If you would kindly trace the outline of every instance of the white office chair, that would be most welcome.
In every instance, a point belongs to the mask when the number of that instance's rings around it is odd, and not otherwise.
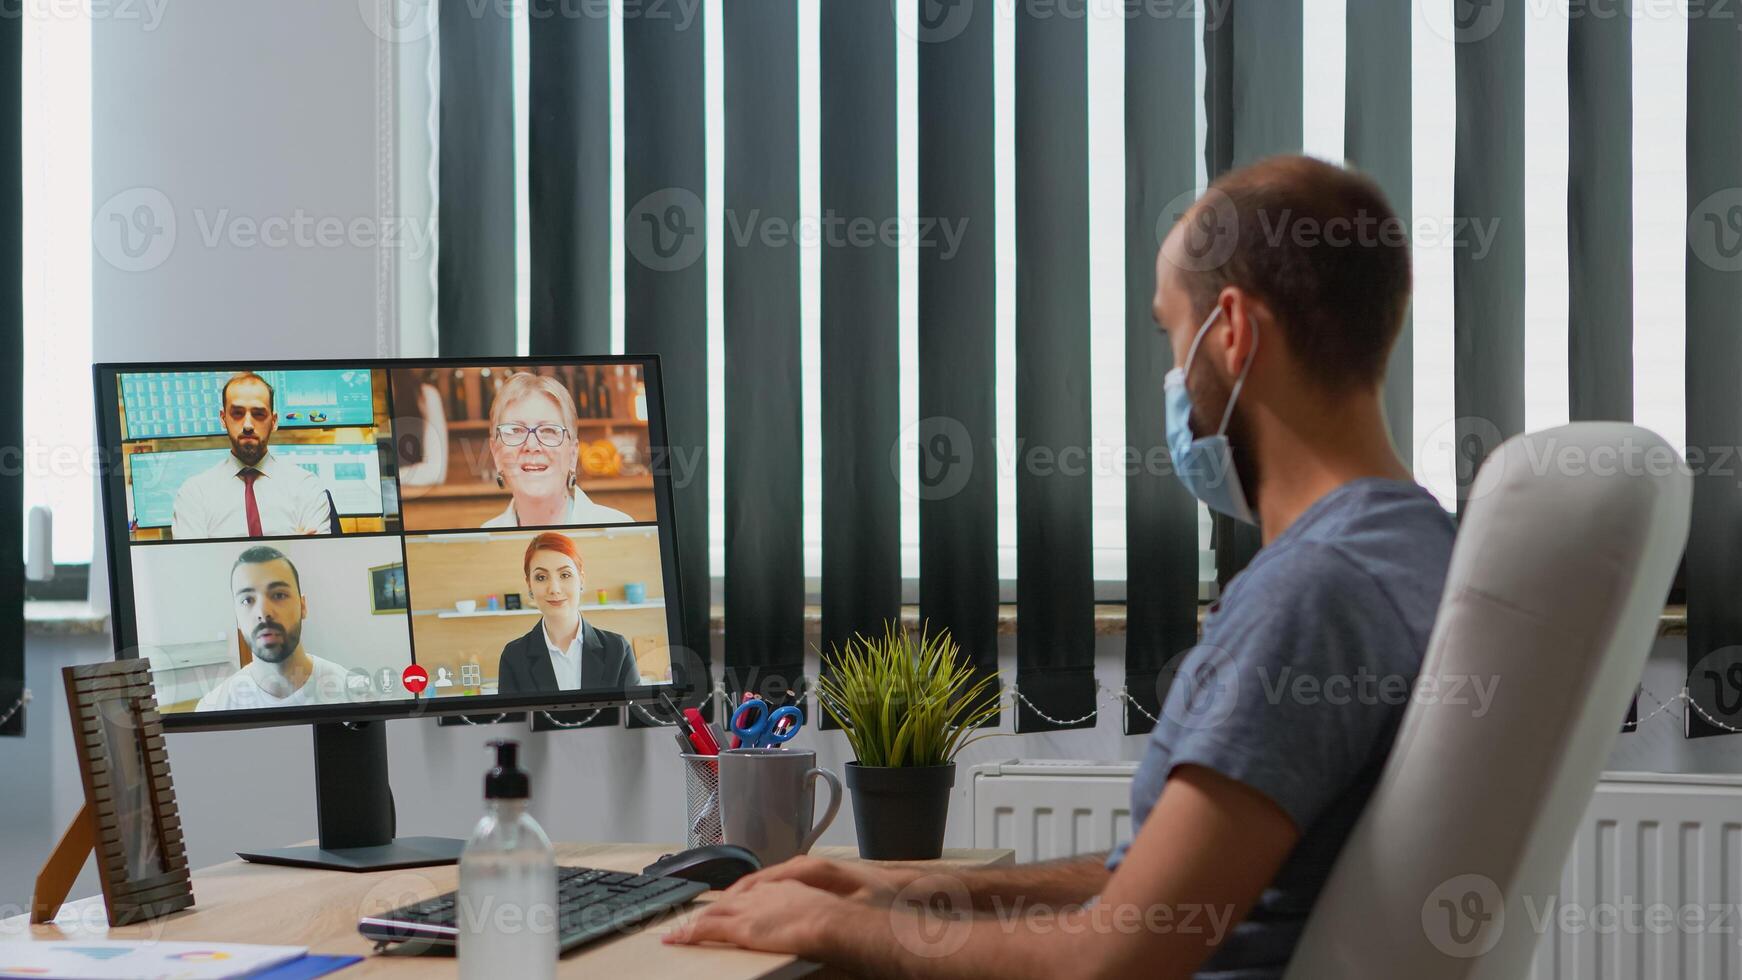
[[[1413,980],[1514,980],[1526,976],[1539,937],[1530,915],[1557,892],[1562,866],[1642,671],[1688,533],[1692,482],[1673,449],[1649,430],[1616,423],[1582,423],[1513,438],[1492,454],[1473,484],[1421,677],[1439,684],[1439,698],[1415,698],[1370,803],[1340,856],[1287,972],[1288,980],[1357,980],[1403,977]],[[1460,677],[1495,684],[1488,713],[1449,697]]]

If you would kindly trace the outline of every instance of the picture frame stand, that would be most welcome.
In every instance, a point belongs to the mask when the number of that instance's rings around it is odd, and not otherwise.
[[[61,837],[52,853],[35,880],[31,904],[30,923],[45,924],[54,920],[86,862],[95,851],[96,833],[94,818],[88,801],[82,806]]]

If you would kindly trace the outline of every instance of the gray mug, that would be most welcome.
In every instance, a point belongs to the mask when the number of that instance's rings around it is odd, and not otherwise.
[[[721,751],[718,758],[724,842],[748,848],[767,866],[807,853],[835,818],[842,799],[841,783],[833,773],[816,767],[815,751],[789,748],[742,748]],[[816,779],[827,781],[832,794],[821,820],[813,824]]]

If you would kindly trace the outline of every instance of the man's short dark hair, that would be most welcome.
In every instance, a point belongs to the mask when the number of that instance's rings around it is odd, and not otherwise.
[[[243,371],[232,376],[225,383],[221,392],[221,401],[224,406],[229,406],[228,396],[230,388],[235,384],[243,382],[256,382],[265,387],[268,393],[268,411],[275,410],[275,393],[271,385],[261,376],[250,371]]]
[[[1278,156],[1229,172],[1216,181],[1187,217],[1199,230],[1187,234],[1236,235],[1229,258],[1208,268],[1182,268],[1185,283],[1199,317],[1207,317],[1223,287],[1234,285],[1262,300],[1271,311],[1303,370],[1328,390],[1380,385],[1411,300],[1411,267],[1408,230],[1375,182],[1360,173],[1304,156]]]
[[[232,579],[236,569],[246,564],[261,564],[277,561],[284,561],[291,571],[299,596],[300,594],[300,575],[294,564],[284,553],[273,547],[262,545],[257,545],[245,549],[237,558],[232,567],[231,573]]]

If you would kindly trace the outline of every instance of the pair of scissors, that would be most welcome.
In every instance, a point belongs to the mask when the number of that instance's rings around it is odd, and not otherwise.
[[[732,732],[741,740],[742,747],[756,748],[777,746],[790,740],[797,734],[803,722],[803,713],[798,709],[789,705],[773,709],[765,700],[754,699],[743,702],[734,712],[731,719]]]

